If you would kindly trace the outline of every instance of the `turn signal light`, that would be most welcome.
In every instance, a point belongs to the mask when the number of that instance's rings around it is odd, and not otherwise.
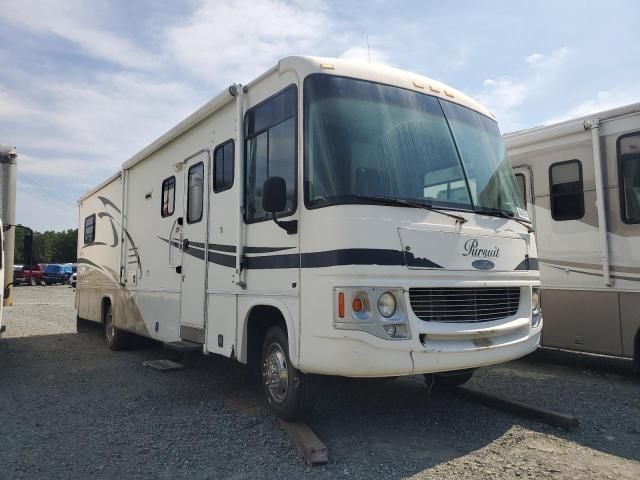
[[[344,318],[345,314],[345,301],[344,294],[343,292],[339,292],[338,299],[338,314],[340,318]]]

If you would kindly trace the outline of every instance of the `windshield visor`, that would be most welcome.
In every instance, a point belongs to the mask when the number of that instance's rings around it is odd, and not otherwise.
[[[309,208],[342,203],[363,203],[363,197],[381,196],[406,199],[446,208],[465,210],[503,210],[518,216],[525,214],[515,179],[508,162],[496,122],[468,108],[430,96],[403,89],[365,81],[315,73],[305,80],[304,101],[305,129],[305,202]]]

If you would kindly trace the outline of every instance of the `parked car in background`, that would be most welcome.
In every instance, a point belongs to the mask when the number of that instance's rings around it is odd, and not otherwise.
[[[42,284],[43,280],[43,274],[46,264],[34,264],[30,269],[28,265],[21,266],[23,267],[16,272],[14,268],[14,285],[29,285],[33,286]]]
[[[74,272],[71,276],[69,280],[70,285],[74,288],[76,288],[77,278],[77,272]]]
[[[59,265],[61,264],[49,264],[44,268],[43,280],[46,285],[61,284],[67,283],[73,272],[71,264]]]

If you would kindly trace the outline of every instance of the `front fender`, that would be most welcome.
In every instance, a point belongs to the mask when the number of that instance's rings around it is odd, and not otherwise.
[[[251,312],[255,307],[262,306],[269,306],[278,309],[284,319],[287,329],[289,348],[289,354],[292,365],[297,369],[299,364],[299,341],[300,337],[299,318],[299,299],[296,297],[276,297],[244,298],[240,297],[238,304],[238,317],[236,349],[238,360],[243,363],[247,363],[248,323]]]

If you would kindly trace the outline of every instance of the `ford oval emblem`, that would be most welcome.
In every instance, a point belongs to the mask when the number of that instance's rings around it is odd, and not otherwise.
[[[484,259],[480,259],[472,262],[472,266],[477,269],[484,270],[489,270],[494,269],[495,265],[492,261]]]

